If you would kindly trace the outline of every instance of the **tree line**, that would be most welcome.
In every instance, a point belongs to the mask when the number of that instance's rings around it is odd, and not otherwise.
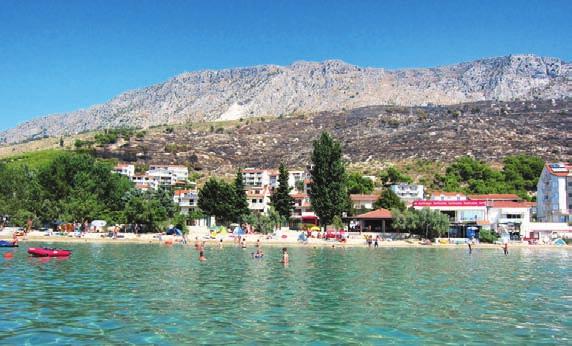
[[[28,220],[32,220],[35,227],[50,226],[56,222],[79,222],[97,220],[105,220],[109,223],[132,224],[145,224],[149,230],[156,230],[172,219],[178,218],[178,207],[174,202],[170,188],[144,192],[135,189],[134,184],[126,177],[112,172],[114,166],[113,162],[97,159],[90,155],[81,153],[62,151],[44,166],[33,168],[23,165],[0,163],[0,214],[8,216],[11,224],[23,226]]]

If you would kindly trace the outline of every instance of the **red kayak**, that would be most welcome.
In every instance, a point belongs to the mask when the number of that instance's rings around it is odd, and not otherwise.
[[[28,253],[34,256],[39,257],[66,257],[71,255],[73,251],[69,250],[60,249],[46,248],[28,248]]]

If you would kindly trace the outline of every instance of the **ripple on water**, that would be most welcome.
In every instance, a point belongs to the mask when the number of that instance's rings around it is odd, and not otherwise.
[[[207,263],[198,263],[195,249],[179,246],[169,248],[152,245],[109,245],[73,244],[74,255],[68,260],[35,259],[27,257],[24,245],[11,260],[0,259],[3,282],[0,288],[0,344],[114,344],[118,343],[185,344],[271,343],[276,344],[309,343],[334,344],[496,343],[565,343],[571,339],[572,300],[569,251],[513,249],[507,258],[496,250],[476,249],[470,257],[465,250],[419,249],[329,249],[296,248],[290,250],[291,262],[286,268],[279,263],[281,249],[267,248],[264,260],[252,260],[250,252],[231,247],[223,249],[206,248]]]

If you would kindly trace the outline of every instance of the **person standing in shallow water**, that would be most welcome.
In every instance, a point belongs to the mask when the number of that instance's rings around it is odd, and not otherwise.
[[[206,261],[206,257],[204,255],[204,251],[201,250],[199,253],[199,261]]]
[[[289,260],[289,256],[287,250],[287,248],[283,248],[282,251],[282,258],[281,263],[286,264],[288,264]]]
[[[508,242],[504,242],[503,247],[503,251],[505,256],[508,256]]]

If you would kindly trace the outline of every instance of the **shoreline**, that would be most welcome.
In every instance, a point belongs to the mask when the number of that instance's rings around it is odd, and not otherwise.
[[[34,235],[30,235],[25,238],[19,240],[19,243],[35,242],[76,244],[78,243],[87,244],[152,244],[169,246],[176,245],[181,245],[193,247],[195,241],[193,236],[184,244],[178,239],[172,236],[162,236],[162,239],[154,238],[154,234],[145,234],[140,237],[130,237],[115,239],[108,238],[86,237],[78,238],[74,237]],[[292,240],[276,239],[265,239],[266,235],[246,235],[248,248],[254,248],[259,238],[261,247],[284,247],[333,248],[368,248],[366,241],[352,239],[346,243],[337,242],[310,238],[307,243],[298,242],[297,239]],[[412,243],[402,240],[395,241],[383,241],[379,243],[379,248],[415,248],[438,249],[467,249],[467,244],[441,244],[423,245],[419,243]],[[542,244],[544,245],[532,245],[524,243],[509,243],[509,248],[543,249],[562,250],[572,250],[572,247],[567,245],[561,246]],[[473,244],[473,249],[501,249],[501,245],[497,244],[483,243]],[[212,247],[217,246],[221,239],[206,239],[198,237],[200,242],[205,242],[205,246]],[[228,237],[223,240],[223,247],[238,247],[238,244],[234,242],[233,238]],[[0,240],[13,240],[10,236],[0,234]],[[375,248],[372,244],[371,248]]]

